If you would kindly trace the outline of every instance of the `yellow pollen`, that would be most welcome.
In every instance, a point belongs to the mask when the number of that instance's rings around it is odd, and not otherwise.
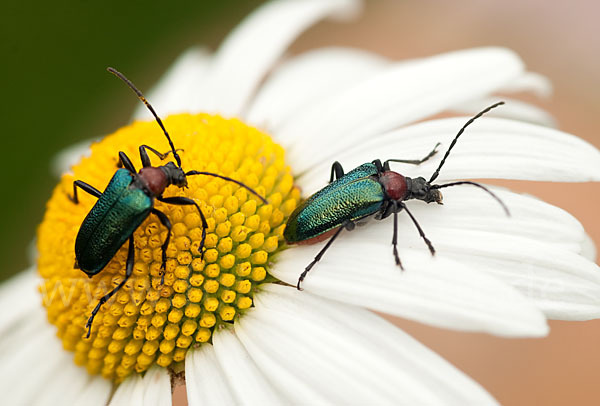
[[[268,273],[270,255],[278,250],[283,240],[283,228],[286,220],[298,203],[300,196],[289,167],[284,163],[284,150],[272,141],[269,136],[234,119],[224,119],[218,116],[185,114],[167,117],[164,122],[181,157],[183,169],[213,172],[243,182],[268,200],[266,205],[246,189],[225,180],[201,175],[188,177],[188,188],[168,187],[162,196],[187,196],[198,204],[207,221],[204,255],[199,251],[203,232],[202,221],[195,207],[170,205],[155,201],[153,206],[168,217],[172,225],[170,242],[166,250],[166,272],[161,285],[162,246],[168,231],[152,213],[134,233],[135,259],[132,275],[122,288],[102,307],[94,319],[90,337],[86,339],[86,322],[101,298],[124,280],[128,245],[127,241],[103,270],[90,278],[82,271],[75,268],[74,244],[80,226],[97,199],[78,189],[79,205],[71,201],[74,180],[81,180],[102,191],[117,170],[118,152],[124,151],[139,171],[141,164],[138,149],[143,143],[166,153],[170,147],[156,122],[137,122],[116,132],[91,147],[91,155],[72,168],[73,173],[64,175],[47,205],[47,211],[38,231],[39,271],[43,279],[40,290],[49,321],[56,326],[65,349],[73,351],[75,363],[86,367],[89,372],[119,382],[133,373],[142,373],[155,364],[163,367],[180,368],[188,349],[211,341],[215,329],[233,322],[252,306],[258,284],[276,281]],[[173,160],[172,153],[163,161],[150,153],[152,164],[157,167]]]

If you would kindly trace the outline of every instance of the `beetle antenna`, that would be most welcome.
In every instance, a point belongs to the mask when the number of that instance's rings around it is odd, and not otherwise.
[[[477,119],[491,110],[501,105],[505,104],[502,100],[490,106],[483,110],[467,121],[465,125],[461,128],[451,143],[443,158],[438,167],[431,177],[429,183],[433,182],[439,175],[439,173],[446,160],[450,153],[450,152],[455,145],[458,139],[468,126],[474,122]]]
[[[458,181],[450,183],[439,185],[432,185],[430,189],[439,189],[453,186],[466,184],[471,185],[478,187],[482,189],[493,197],[502,207],[508,217],[511,217],[510,212],[508,208],[500,198],[490,190],[486,187],[478,183],[469,181]]]
[[[246,189],[259,198],[264,204],[268,204],[267,200],[250,187],[241,182],[231,178],[213,173],[209,172],[204,172],[192,170],[185,173],[186,177],[192,175],[204,175],[216,177],[227,181],[235,183],[240,186]]]
[[[157,122],[163,131],[169,143],[175,158],[179,167],[181,168],[181,160],[167,131],[161,120],[153,108],[141,92],[141,91],[136,88],[134,84],[121,73],[112,67],[108,67],[107,70],[116,76],[124,82],[135,92],[137,96],[146,106],[155,118]]]

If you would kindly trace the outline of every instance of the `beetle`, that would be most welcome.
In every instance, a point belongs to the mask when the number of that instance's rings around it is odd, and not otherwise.
[[[338,161],[333,163],[328,185],[311,196],[297,207],[288,218],[283,236],[288,244],[313,244],[329,239],[325,245],[300,275],[296,287],[301,291],[301,283],[312,268],[320,259],[344,229],[350,231],[354,229],[357,222],[373,215],[378,221],[394,214],[394,225],[392,243],[394,257],[396,265],[403,269],[397,250],[397,240],[398,228],[397,221],[398,213],[404,210],[409,216],[432,255],[436,254],[435,249],[404,201],[415,199],[430,203],[442,204],[442,195],[439,189],[447,187],[467,184],[483,189],[499,202],[506,214],[510,215],[508,208],[495,194],[481,184],[469,181],[461,181],[444,184],[432,184],[437,178],[441,169],[460,136],[471,123],[486,113],[505,103],[500,101],[486,108],[467,121],[455,136],[438,167],[428,181],[424,177],[410,178],[390,170],[390,162],[397,162],[418,165],[433,157],[437,152],[438,143],[429,154],[420,160],[388,159],[382,164],[379,159],[361,165],[346,174]]]
[[[99,199],[85,218],[77,234],[75,245],[75,268],[79,268],[90,277],[99,273],[110,261],[125,242],[129,239],[125,278],[113,289],[101,298],[89,317],[85,326],[88,330],[86,338],[89,338],[93,321],[101,306],[123,287],[132,274],[134,262],[134,240],[133,233],[150,214],[157,216],[159,220],[168,230],[166,238],[161,247],[162,255],[161,269],[162,273],[161,284],[164,283],[166,252],[169,243],[172,224],[164,213],[153,207],[155,199],[166,204],[195,206],[200,216],[202,227],[202,235],[199,249],[202,258],[208,225],[205,217],[197,203],[190,198],[177,196],[164,198],[162,194],[170,184],[182,188],[187,187],[187,177],[194,175],[206,175],[232,182],[248,190],[266,204],[267,200],[245,184],[231,178],[213,173],[193,170],[185,172],[181,166],[181,159],[166,129],[158,115],[140,91],[121,73],[112,68],[106,69],[126,83],[151,112],[166,137],[171,149],[166,153],[161,153],[147,145],[138,146],[143,167],[138,173],[131,161],[124,152],[119,152],[118,169],[103,192],[80,180],[73,181],[73,196],[67,196],[76,204],[80,203],[76,192],[78,188]],[[172,162],[156,167],[152,166],[148,150],[163,160],[171,153],[177,164]]]

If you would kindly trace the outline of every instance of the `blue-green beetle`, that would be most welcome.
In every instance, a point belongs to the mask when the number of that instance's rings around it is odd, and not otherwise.
[[[151,112],[168,140],[171,150],[163,154],[146,145],[140,145],[139,150],[143,167],[138,173],[131,161],[124,152],[119,152],[119,165],[125,169],[118,169],[103,192],[80,180],[73,181],[73,196],[69,196],[74,203],[78,204],[77,187],[99,199],[85,218],[76,237],[75,250],[76,262],[75,267],[80,269],[90,277],[100,272],[110,261],[125,242],[129,239],[129,244],[125,278],[113,289],[101,298],[85,325],[88,330],[87,337],[90,336],[93,320],[103,304],[125,285],[132,273],[134,262],[134,242],[133,233],[150,214],[156,215],[162,224],[169,230],[162,246],[162,282],[164,282],[164,274],[166,259],[166,249],[170,241],[171,224],[167,216],[153,207],[155,199],[165,203],[177,205],[194,205],[200,215],[202,226],[202,235],[199,251],[203,254],[207,225],[206,218],[194,200],[186,197],[162,197],[164,190],[170,185],[181,187],[187,186],[187,177],[194,175],[208,175],[238,184],[257,196],[266,204],[266,200],[255,191],[241,182],[218,174],[193,170],[185,172],[181,167],[181,160],[168,133],[160,119],[152,107],[142,94],[124,75],[112,68],[107,69],[126,83]],[[153,168],[147,151],[151,151],[162,160],[172,153],[177,163],[169,162],[165,165]]]
[[[412,214],[403,201],[414,199],[442,204],[442,195],[439,189],[447,187],[465,184],[476,186],[487,192],[500,203],[508,216],[509,211],[502,201],[483,185],[469,181],[461,181],[438,185],[431,184],[439,176],[439,172],[459,137],[472,122],[494,108],[505,103],[499,102],[482,111],[470,119],[459,131],[453,140],[436,170],[428,181],[424,177],[410,178],[390,170],[389,162],[398,162],[419,165],[435,155],[439,142],[430,153],[421,160],[389,159],[382,164],[379,159],[361,165],[346,174],[338,161],[332,165],[329,184],[311,196],[296,208],[287,221],[283,236],[288,244],[313,244],[329,238],[327,243],[300,275],[297,284],[299,291],[301,283],[309,271],[320,259],[344,228],[349,231],[354,230],[356,222],[373,215],[379,220],[394,215],[394,228],[392,242],[394,259],[397,265],[402,269],[402,265],[397,251],[397,214],[403,210],[408,214],[432,255],[436,254],[435,249]]]

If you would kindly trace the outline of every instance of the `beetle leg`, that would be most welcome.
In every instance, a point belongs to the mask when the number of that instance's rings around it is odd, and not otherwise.
[[[199,249],[201,255],[201,259],[203,259],[204,251],[204,247],[206,235],[206,229],[209,228],[205,217],[201,210],[195,201],[185,197],[177,196],[175,197],[156,197],[160,201],[168,204],[181,205],[194,205],[197,209],[201,218],[202,226],[202,236],[201,243]]]
[[[142,163],[143,167],[147,167],[151,166],[151,162],[148,154],[147,151],[148,150],[152,152],[159,158],[163,161],[167,156],[173,152],[173,151],[170,150],[165,153],[161,153],[149,146],[144,144],[145,145],[140,145],[139,150],[140,156]],[[176,151],[182,151],[181,149],[177,149]]]
[[[389,200],[384,200],[381,207],[374,217],[376,220],[380,220],[384,218],[385,217],[383,217],[389,204]]]
[[[300,286],[302,281],[303,281],[307,274],[317,262],[321,259],[325,252],[331,245],[341,232],[344,229],[351,231],[355,228],[355,223],[351,221],[346,221],[337,230],[315,257],[313,261],[309,264],[301,274],[299,278],[296,286],[298,290],[302,290]]]
[[[103,304],[107,302],[113,295],[123,287],[132,274],[134,262],[134,255],[135,251],[133,235],[129,239],[129,243],[128,254],[126,264],[126,272],[125,279],[119,283],[120,284],[107,294],[100,298],[99,302],[93,310],[85,326],[88,330],[86,338],[90,338],[92,324],[95,317],[98,312]]]
[[[441,144],[438,142],[434,147],[432,151],[427,155],[423,158],[419,160],[415,160],[393,159],[389,159],[385,161],[384,166],[385,167],[389,170],[389,162],[395,162],[411,164],[415,165],[419,165],[424,162],[428,160],[432,157],[437,153],[437,149]]]
[[[84,191],[98,198],[103,194],[98,190],[92,186],[82,181],[78,180],[77,180],[73,182],[73,196],[68,196],[70,200],[76,204],[78,204],[79,200],[77,194],[77,187],[81,188]]]
[[[393,207],[394,220],[393,233],[392,243],[393,249],[393,254],[395,259],[396,265],[400,267],[401,270],[405,270],[404,269],[400,260],[397,248],[398,223],[398,213],[401,209],[398,208],[398,204],[396,201],[392,201],[390,205]]]
[[[124,166],[127,170],[133,174],[137,173],[137,172],[134,166],[129,158],[124,152],[120,151],[119,154],[119,161],[118,165],[119,167],[123,167]]]
[[[391,203],[393,201],[390,199],[388,199],[383,202],[382,206],[379,211],[375,214],[375,218],[376,220],[380,220],[384,219],[388,217],[396,210],[396,206]],[[400,211],[401,209],[397,210]]]
[[[167,216],[162,212],[152,207],[151,213],[157,216],[160,221],[168,230],[168,232],[164,242],[161,248],[162,261],[161,266],[162,273],[161,278],[161,285],[163,285],[166,271],[166,250],[168,246],[170,240],[172,227],[171,223]]]
[[[377,173],[380,174],[385,170],[389,170],[389,165],[388,163],[387,168],[384,167],[379,159],[376,159],[371,162],[376,166]]]
[[[334,174],[335,176],[335,180],[339,179],[344,176],[344,171],[342,165],[337,161],[335,161],[332,165],[329,183],[332,183],[334,179]]]
[[[420,226],[415,218],[404,203],[400,202],[399,204],[401,209],[403,208],[408,214],[416,227],[419,233],[419,234],[423,239],[429,249],[430,252],[432,256],[435,255],[435,250],[430,240],[425,236],[424,232]]]

